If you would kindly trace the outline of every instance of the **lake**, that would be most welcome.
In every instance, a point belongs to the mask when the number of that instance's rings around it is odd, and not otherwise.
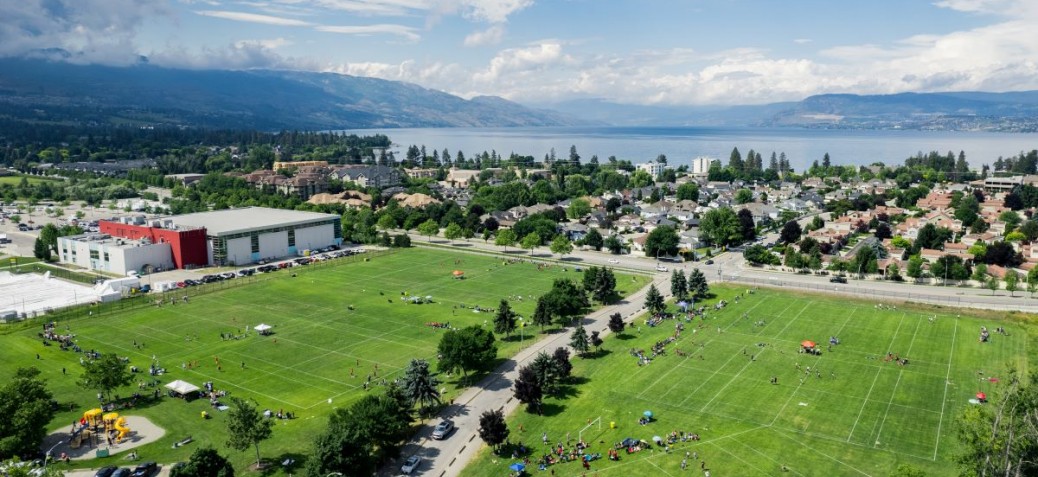
[[[554,147],[557,157],[568,157],[570,146],[575,145],[583,162],[596,155],[602,163],[611,155],[637,163],[651,160],[663,153],[672,165],[687,164],[694,157],[708,156],[720,159],[726,163],[733,147],[738,147],[744,156],[751,149],[761,153],[766,167],[772,151],[785,152],[795,170],[803,170],[828,152],[834,164],[866,165],[879,161],[890,165],[903,163],[904,159],[921,151],[965,152],[971,167],[993,162],[998,156],[1007,157],[1038,148],[1038,134],[971,132],[946,132],[880,130],[873,131],[776,128],[639,127],[581,127],[577,128],[429,128],[352,130],[347,132],[363,135],[377,133],[389,135],[397,158],[402,160],[409,145],[425,145],[429,154],[447,148],[453,157],[460,149],[467,156],[493,150],[506,157],[512,152],[541,159]]]

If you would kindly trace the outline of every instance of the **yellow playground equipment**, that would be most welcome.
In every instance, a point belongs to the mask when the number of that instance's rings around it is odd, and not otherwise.
[[[85,421],[85,424],[92,427],[101,424],[102,420],[103,410],[99,408],[95,408],[84,412],[83,417],[83,421]]]
[[[116,437],[116,442],[120,442],[131,432],[130,428],[126,426],[126,421],[125,417],[120,416],[114,423],[114,429],[119,433]]]

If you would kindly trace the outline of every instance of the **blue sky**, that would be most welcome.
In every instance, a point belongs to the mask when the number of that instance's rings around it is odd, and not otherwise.
[[[496,0],[20,0],[0,3],[0,55],[18,55],[48,48],[61,48],[73,52],[73,61],[128,65],[141,55],[161,66],[226,69],[270,68],[324,71],[405,81],[463,96],[496,95],[529,104],[544,104],[571,99],[598,98],[624,103],[677,105],[752,104],[794,100],[821,93],[882,93],[965,90],[1006,91],[1038,89],[1038,1],[1030,0]]]

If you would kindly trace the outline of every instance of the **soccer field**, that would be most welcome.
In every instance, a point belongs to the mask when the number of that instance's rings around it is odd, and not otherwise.
[[[721,311],[709,311],[706,320],[694,319],[663,354],[642,367],[629,350],[649,348],[675,333],[675,321],[669,320],[651,329],[640,318],[622,337],[607,337],[603,356],[578,361],[574,374],[585,382],[572,387],[573,398],[547,401],[545,417],[531,415],[522,408],[510,421],[511,441],[533,445],[532,468],[548,448],[540,443],[546,431],[552,444],[582,435],[594,452],[605,456],[612,445],[628,437],[647,440],[674,432],[698,433],[702,440],[676,443],[669,453],[658,447],[631,454],[620,451],[621,461],[595,460],[590,467],[599,476],[680,475],[687,451],[699,454],[687,457],[687,471],[710,469],[713,475],[776,475],[786,465],[791,475],[888,475],[900,464],[909,464],[937,475],[955,475],[952,459],[956,450],[955,416],[978,392],[993,393],[1009,364],[1025,375],[1028,368],[1027,326],[1012,321],[968,317],[956,311],[901,306],[878,308],[876,303],[768,290],[747,294],[745,289],[717,288],[717,293],[731,303]],[[465,475],[480,476],[500,475],[513,460],[494,458],[485,451]],[[580,463],[553,464],[556,475],[583,475]],[[801,341],[814,340],[822,350],[821,356],[798,353]],[[642,426],[637,422],[645,410],[654,412],[655,422]],[[993,331],[989,342],[981,344],[978,339],[982,325]],[[887,358],[887,353],[909,360],[905,366]],[[830,337],[839,337],[840,344],[828,347]],[[1005,326],[1007,335],[993,333],[998,326]],[[738,291],[744,296],[738,304],[732,298]]]
[[[313,434],[323,428],[330,410],[350,404],[368,392],[381,392],[380,381],[394,379],[411,358],[426,358],[435,364],[436,346],[445,330],[428,324],[449,322],[455,328],[493,321],[493,313],[473,311],[472,307],[497,308],[501,299],[507,297],[516,313],[531,316],[536,297],[550,289],[552,280],[567,277],[579,283],[581,276],[570,266],[540,266],[530,262],[506,263],[503,258],[423,249],[408,249],[362,259],[323,263],[312,268],[299,267],[249,279],[249,283],[201,294],[188,287],[189,302],[151,306],[58,322],[57,331],[64,334],[67,326],[82,349],[117,353],[144,371],[154,361],[169,372],[157,378],[160,385],[179,378],[197,385],[212,380],[216,389],[258,402],[260,408],[294,413],[298,419],[279,421],[272,439],[262,444],[266,458],[285,456],[299,459],[309,448]],[[96,392],[77,387],[80,354],[42,346],[36,335],[43,322],[0,336],[1,380],[20,366],[39,366],[59,402],[75,410],[62,412],[52,423],[52,429],[65,428],[85,410],[96,406]],[[167,430],[166,438],[138,450],[143,459],[170,462],[185,459],[195,447],[172,449],[171,444],[189,435],[200,444],[212,444],[230,455],[234,464],[243,466],[249,456],[224,449],[226,423],[219,412],[205,422],[198,415],[210,406],[206,399],[187,402],[167,398],[156,404],[125,411],[128,415],[143,415]],[[499,357],[510,356],[535,338],[536,328],[526,328],[524,344],[518,337],[499,339]],[[618,275],[618,288],[623,295],[642,287],[649,278]],[[274,326],[272,336],[262,336],[245,330],[262,323]],[[446,401],[457,393],[457,377],[445,380]],[[432,297],[432,304],[409,304],[405,297]],[[137,384],[113,393],[126,396],[137,390]],[[139,381],[152,381],[145,371],[134,376]],[[454,279],[453,270],[463,270],[465,279]],[[91,467],[105,465],[95,461],[76,465]],[[371,375],[370,391],[363,389]]]

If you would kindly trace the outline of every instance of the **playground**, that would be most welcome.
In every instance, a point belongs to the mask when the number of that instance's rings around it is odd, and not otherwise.
[[[82,460],[114,456],[151,443],[161,439],[165,434],[165,430],[157,426],[145,417],[121,415],[117,412],[105,412],[98,407],[84,412],[82,417],[69,428],[53,432],[45,438],[42,448],[51,450],[51,458],[58,460]]]
[[[435,362],[437,344],[446,329],[473,325],[492,326],[494,309],[506,298],[516,313],[531,317],[537,296],[547,291],[556,278],[582,279],[572,266],[544,265],[498,257],[420,249],[410,249],[339,262],[333,261],[261,274],[201,294],[193,287],[166,294],[158,304],[148,300],[133,308],[60,319],[41,333],[40,321],[13,326],[1,336],[0,357],[9,373],[21,365],[38,367],[62,409],[51,423],[50,432],[68,435],[73,421],[83,419],[83,413],[98,406],[97,392],[77,386],[81,358],[92,352],[119,354],[134,369],[132,385],[112,391],[111,405],[132,432],[111,449],[118,454],[133,446],[141,459],[168,462],[185,460],[196,447],[211,444],[241,469],[250,463],[250,454],[226,449],[226,396],[254,400],[276,423],[272,438],[262,444],[263,458],[279,462],[289,457],[301,463],[315,433],[325,426],[328,413],[353,402],[398,377],[410,358],[423,358]],[[520,334],[498,337],[499,357],[510,356],[532,341],[541,330],[529,326]],[[618,291],[624,295],[644,286],[648,277],[617,274]],[[179,380],[201,389],[186,399],[171,395],[167,385]],[[460,376],[441,376],[444,401],[456,397]],[[94,468],[109,464],[106,458],[71,460],[68,468]],[[88,446],[69,454],[97,453]],[[136,423],[135,417],[146,418],[154,427]],[[455,279],[454,270],[463,271],[464,279]],[[165,435],[148,430],[162,428]]]
[[[714,473],[718,475],[890,475],[898,465],[909,464],[931,475],[955,474],[953,457],[957,451],[956,416],[965,406],[988,405],[985,400],[996,392],[1008,366],[1014,366],[1023,377],[1033,368],[1034,350],[1027,345],[1035,330],[1026,320],[1000,314],[898,304],[886,304],[767,289],[754,290],[713,285],[717,298],[693,305],[702,312],[687,316],[672,305],[670,316],[637,318],[620,336],[608,335],[598,357],[573,360],[577,383],[569,384],[560,399],[546,398],[541,416],[527,412],[524,406],[508,419],[512,446],[495,456],[486,447],[462,475],[473,477],[509,475],[510,466],[521,463],[528,475],[549,475],[538,470],[541,465],[559,475],[648,476]],[[996,329],[986,341],[977,339],[981,329]]]

